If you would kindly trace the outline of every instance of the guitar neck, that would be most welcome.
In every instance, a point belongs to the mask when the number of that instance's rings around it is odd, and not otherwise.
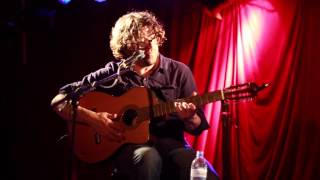
[[[152,108],[154,118],[155,117],[157,117],[169,114],[170,113],[176,112],[176,109],[173,102],[182,101],[189,103],[192,103],[198,106],[204,105],[215,101],[222,100],[223,98],[223,91],[219,90],[218,91],[210,92],[206,93],[202,95],[198,95],[185,98],[176,100],[177,101],[172,102],[168,102],[162,103],[155,105]]]

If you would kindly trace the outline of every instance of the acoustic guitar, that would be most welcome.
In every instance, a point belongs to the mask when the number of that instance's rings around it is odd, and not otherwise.
[[[95,130],[85,123],[75,123],[74,131],[74,144],[73,148],[75,153],[80,160],[90,163],[94,163],[106,159],[111,156],[125,143],[134,143],[138,144],[147,142],[149,138],[149,125],[150,119],[175,112],[174,102],[162,102],[154,96],[151,90],[143,87],[137,87],[130,90],[123,95],[118,97],[116,97],[100,92],[90,92],[81,97],[79,104],[81,106],[96,112],[106,112],[119,114],[116,120],[125,125],[125,133],[124,131],[125,140],[121,142],[110,141],[105,137],[98,134]],[[198,95],[176,100],[177,101],[182,101],[191,102],[198,106],[204,105],[211,102],[222,100],[230,100],[251,99],[255,97],[259,91],[268,86],[266,83],[260,86],[259,86],[252,82],[233,86],[224,89],[206,93],[202,95]],[[72,133],[72,123],[68,123],[69,133]]]

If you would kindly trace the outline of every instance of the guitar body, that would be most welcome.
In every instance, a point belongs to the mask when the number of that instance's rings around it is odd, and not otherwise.
[[[76,123],[75,132],[74,151],[78,158],[89,163],[94,163],[105,159],[109,157],[121,146],[126,143],[134,143],[139,144],[147,142],[149,138],[149,116],[141,116],[136,110],[143,107],[148,107],[152,104],[157,103],[157,99],[153,96],[149,90],[143,87],[138,87],[130,90],[122,96],[118,97],[111,96],[107,94],[99,92],[91,92],[83,96],[80,100],[79,105],[96,112],[105,112],[118,114],[119,119],[115,120],[121,123],[125,126],[125,133],[124,131],[125,140],[121,142],[114,142],[109,140],[105,137],[100,135],[92,128],[88,125],[83,123]],[[72,128],[71,123],[69,123],[69,131],[71,134]]]

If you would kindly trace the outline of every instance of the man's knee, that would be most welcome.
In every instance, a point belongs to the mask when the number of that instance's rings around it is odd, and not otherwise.
[[[138,179],[151,179],[153,180],[160,179],[160,177],[162,166],[162,160],[158,152],[155,148],[149,147],[142,147],[135,150],[134,155],[134,161],[137,166]]]
[[[144,164],[154,166],[161,167],[162,163],[162,160],[158,152],[155,148],[151,147],[143,147],[139,148],[134,151],[134,155],[133,159],[135,164]]]

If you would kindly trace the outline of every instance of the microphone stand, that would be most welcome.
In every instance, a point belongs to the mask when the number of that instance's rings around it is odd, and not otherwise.
[[[75,95],[70,97],[71,101],[72,111],[71,110],[72,115],[71,126],[72,124],[71,131],[71,141],[70,154],[69,158],[70,158],[68,162],[68,180],[72,180],[73,169],[74,157],[74,153],[75,135],[76,123],[77,113],[78,101],[80,96],[77,96]]]
[[[222,158],[223,166],[223,175],[222,175],[224,180],[230,180],[230,151],[230,129],[232,121],[230,112],[229,107],[229,102],[225,100],[222,100],[221,103],[221,108],[222,128]]]
[[[239,120],[237,120],[233,121],[232,118],[230,110],[230,101],[226,100],[222,100],[221,103],[221,108],[222,130],[222,174],[222,179],[224,180],[228,180],[232,179],[231,170],[230,171],[232,161],[231,160],[230,152],[231,150],[231,128],[233,124],[237,129],[239,126]],[[242,98],[253,98],[256,96],[258,92],[264,89],[270,85],[268,83],[264,83],[260,86],[258,86],[254,83],[251,82],[244,85],[237,86],[233,86],[236,88],[240,91],[244,92],[244,94],[237,94],[239,95],[233,97],[229,97],[229,99],[234,100],[238,100]]]
[[[101,85],[112,81],[113,80],[117,81],[120,77],[120,75],[122,75],[130,71],[131,69],[132,68],[120,69],[122,67],[119,65],[118,73],[114,74],[103,79],[98,81],[93,81],[95,82],[85,85],[83,85],[78,88],[74,91],[68,94],[63,98],[53,104],[52,106],[55,107],[63,102],[68,101],[72,102],[71,103],[72,110],[71,111],[72,115],[71,124],[71,141],[70,154],[68,162],[68,180],[72,180],[73,171],[74,156],[74,152],[75,138],[77,112],[78,104],[80,97],[85,94],[94,91],[97,87]],[[115,81],[114,84],[116,83]]]

